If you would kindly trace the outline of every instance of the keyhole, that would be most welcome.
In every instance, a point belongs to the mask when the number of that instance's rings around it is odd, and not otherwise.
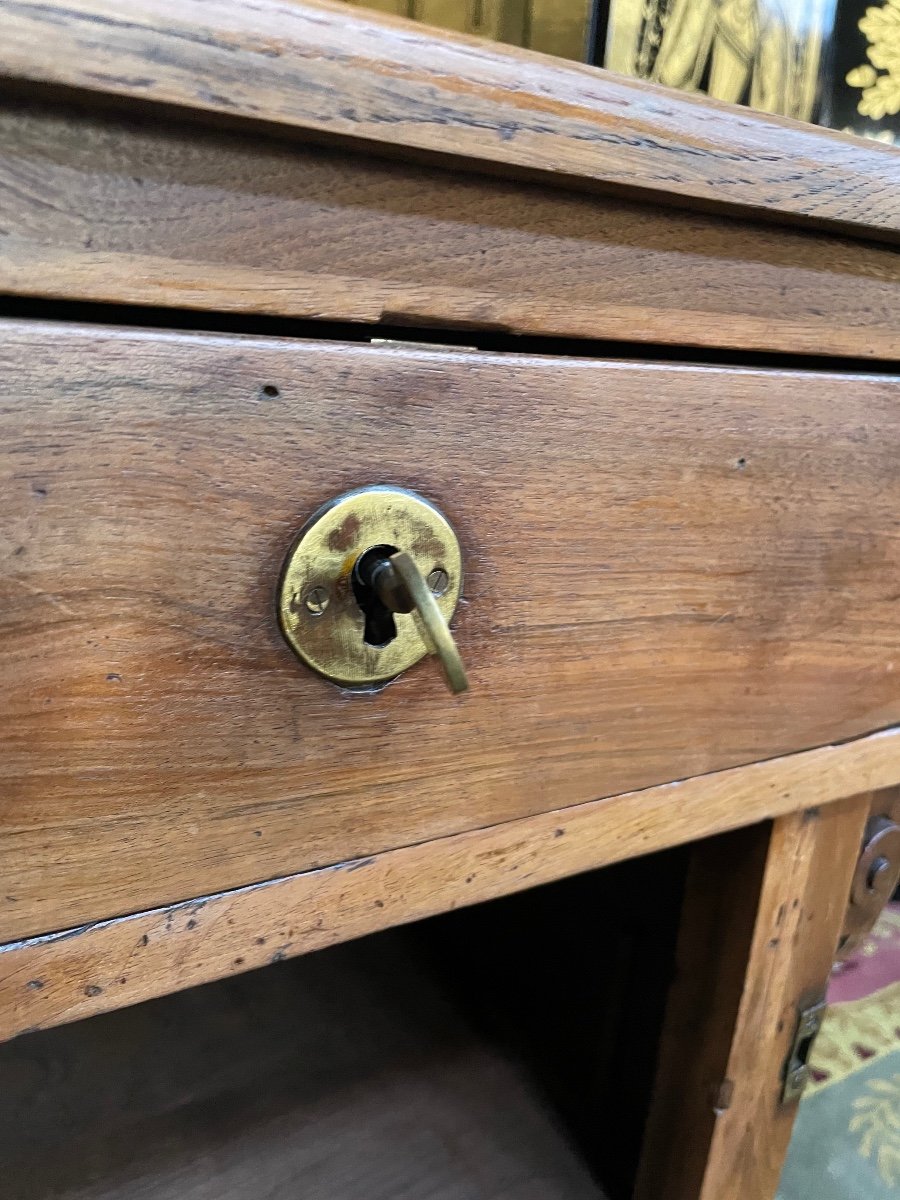
[[[807,1037],[805,1037],[799,1042],[795,1053],[795,1057],[798,1063],[804,1065],[808,1065],[811,1049],[818,1030],[814,1029]]]
[[[372,571],[382,560],[397,552],[395,547],[381,545],[370,549],[360,556],[355,565],[352,576],[352,584],[355,598],[364,615],[365,621],[363,638],[366,644],[376,648],[384,648],[397,637],[397,630],[393,612],[384,604],[373,588],[371,582]]]

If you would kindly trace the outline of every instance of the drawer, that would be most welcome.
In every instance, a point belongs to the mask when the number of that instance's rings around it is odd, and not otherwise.
[[[4,521],[0,848],[0,941],[76,925],[859,735],[900,719],[898,607],[900,390],[896,377],[738,369],[7,322],[0,347]],[[410,487],[438,505],[459,535],[466,585],[453,625],[472,688],[452,697],[430,658],[374,693],[344,691],[302,666],[282,637],[276,617],[276,589],[287,550],[309,515],[332,497],[369,483]]]
[[[647,202],[472,173],[456,160],[451,170],[322,145],[158,115],[150,121],[116,107],[83,108],[70,99],[22,105],[0,97],[0,187],[4,199],[0,291],[13,296],[204,309],[219,312],[514,333],[900,359],[900,273],[894,248],[825,232],[674,209],[672,194]],[[670,178],[671,157],[663,150],[661,177]],[[858,200],[866,188],[843,180]]]

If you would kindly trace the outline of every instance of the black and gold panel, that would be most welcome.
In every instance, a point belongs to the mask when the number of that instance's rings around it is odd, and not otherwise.
[[[358,5],[414,19],[446,29],[469,33],[575,60],[588,61],[589,34],[596,0],[348,0]]]
[[[605,63],[610,69],[656,81],[667,86],[702,91],[724,101],[747,104],[756,109],[811,120],[816,112],[824,59],[823,53],[833,20],[833,0],[804,0],[790,4],[776,0],[612,0],[608,30]]]
[[[900,141],[900,0],[885,0],[873,6],[859,0],[609,0],[605,33],[595,49],[594,59],[613,70],[689,90],[697,90],[726,101],[891,141]]]
[[[832,59],[832,83],[824,92],[818,118],[822,123],[900,144],[900,0],[884,0],[876,5],[840,3],[831,43]]]
[[[720,99],[900,144],[900,0],[747,0],[349,0],[374,9],[580,61],[590,61],[621,73],[653,80],[672,87],[703,92]]]

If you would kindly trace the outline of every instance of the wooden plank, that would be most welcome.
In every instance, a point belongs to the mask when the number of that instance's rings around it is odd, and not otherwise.
[[[663,1030],[657,1050],[656,1086],[652,1094],[634,1200],[671,1200],[683,1196],[698,1200],[717,1113],[731,1102],[727,1066],[740,1000],[748,975],[751,947],[773,830],[772,822],[764,822],[703,841],[693,846],[683,902],[675,965]],[[793,821],[794,813],[779,819]]]
[[[172,906],[0,947],[0,1039],[117,1008],[459,907],[478,903],[591,869],[838,799],[855,787],[884,787],[900,778],[900,729],[855,741],[536,816]],[[716,955],[725,944],[714,939]]]
[[[893,248],[756,224],[448,172],[197,127],[151,124],[69,108],[65,110],[0,108],[0,288],[5,294],[351,321],[653,342],[900,359],[900,257]]]
[[[797,1106],[781,1104],[782,1070],[795,1032],[798,1012],[824,995],[842,925],[870,796],[860,795],[827,807],[780,817],[767,839],[747,830],[732,839],[699,847],[685,908],[679,952],[680,965],[670,997],[655,1096],[645,1141],[643,1167],[636,1194],[638,1200],[731,1200],[774,1198]]]
[[[8,322],[0,326],[0,486],[6,498],[0,627],[0,779],[0,936],[5,940],[146,908],[867,733],[900,721],[895,665],[900,659],[897,612],[900,410],[896,378],[655,365]],[[284,556],[307,517],[335,494],[372,482],[411,486],[440,506],[460,533],[467,583],[455,624],[472,691],[454,701],[430,660],[376,694],[346,694],[301,666],[280,635],[273,604]]]
[[[774,219],[836,223],[864,236],[895,239],[900,231],[900,154],[895,148],[726,105],[512,47],[498,45],[337,4],[186,0],[175,7],[167,0],[135,0],[124,12],[119,0],[7,0],[0,8],[2,71],[9,78],[173,105],[223,117],[261,121],[321,136],[347,138],[397,154],[428,154],[440,161],[545,178],[566,186],[636,190],[670,202],[748,210]]]

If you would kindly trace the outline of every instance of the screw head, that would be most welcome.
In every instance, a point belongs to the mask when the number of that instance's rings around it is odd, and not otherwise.
[[[439,596],[445,592],[449,583],[449,576],[447,571],[441,567],[435,567],[427,577],[427,584],[434,595]]]
[[[321,616],[325,611],[329,605],[330,599],[327,589],[322,586],[314,586],[306,595],[304,599],[305,606],[310,614],[314,616]]]

